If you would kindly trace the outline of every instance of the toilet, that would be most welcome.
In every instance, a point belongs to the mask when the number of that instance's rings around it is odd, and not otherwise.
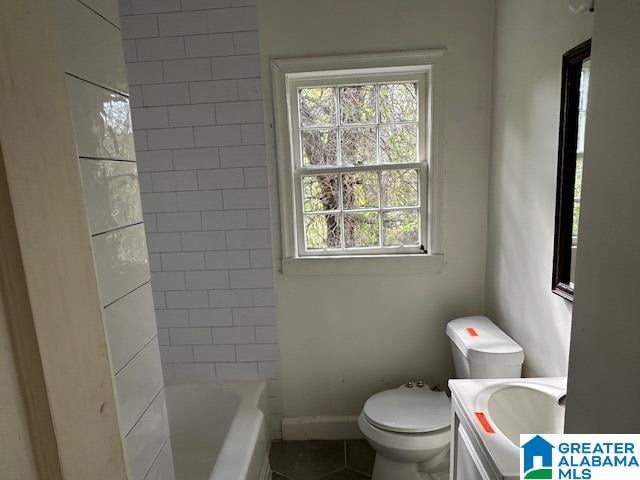
[[[375,451],[376,455],[372,480],[438,480],[447,478],[449,455],[450,423],[451,418],[450,403],[446,393],[433,391],[429,386],[420,381],[406,383],[399,387],[374,394],[366,402],[358,420],[359,428]],[[450,321],[447,325],[446,332],[451,344],[456,378],[520,378],[524,354],[522,347],[501,330],[485,316],[469,316]]]

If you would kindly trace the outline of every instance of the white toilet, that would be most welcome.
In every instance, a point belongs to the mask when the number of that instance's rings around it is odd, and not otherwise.
[[[358,420],[360,429],[376,452],[376,456],[372,480],[419,480],[447,478],[451,414],[449,399],[445,393],[432,391],[428,386],[419,381],[408,383],[398,388],[384,391],[373,395],[366,402]],[[448,323],[446,332],[451,342],[456,378],[507,378],[520,377],[524,354],[522,348],[485,316],[471,316],[453,320]]]

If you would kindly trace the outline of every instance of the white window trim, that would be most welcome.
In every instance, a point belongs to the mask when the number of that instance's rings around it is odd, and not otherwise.
[[[336,266],[343,259],[366,261],[384,259],[378,263],[388,265],[393,258],[409,257],[419,263],[421,258],[442,257],[442,221],[443,207],[442,202],[444,171],[441,159],[439,142],[441,125],[439,113],[442,99],[440,94],[441,66],[436,63],[444,53],[443,49],[433,50],[372,54],[271,60],[271,66],[276,143],[276,162],[278,174],[283,272],[300,273],[300,264],[319,265],[323,259],[331,262],[313,270],[326,271],[326,265]],[[429,138],[427,153],[428,167],[426,238],[425,244],[428,254],[400,253],[389,255],[374,254],[370,255],[361,254],[328,256],[296,256],[296,221],[293,191],[293,160],[290,130],[288,84],[298,78],[360,74],[366,69],[367,74],[386,74],[393,72],[400,74],[428,74],[428,95],[429,101],[426,121]]]

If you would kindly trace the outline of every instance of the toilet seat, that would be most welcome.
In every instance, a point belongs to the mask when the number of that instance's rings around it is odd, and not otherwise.
[[[363,407],[363,414],[368,422],[379,429],[399,433],[427,433],[443,429],[450,426],[450,404],[448,398],[444,392],[434,392],[427,388],[411,388],[402,387],[378,393],[369,398]]]

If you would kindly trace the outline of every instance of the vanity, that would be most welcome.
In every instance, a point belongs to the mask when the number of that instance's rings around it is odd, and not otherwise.
[[[520,458],[519,435],[529,433],[562,433],[564,424],[564,408],[560,401],[566,392],[566,377],[549,378],[483,379],[450,380],[452,414],[451,435],[450,480],[516,480],[520,478]]]

